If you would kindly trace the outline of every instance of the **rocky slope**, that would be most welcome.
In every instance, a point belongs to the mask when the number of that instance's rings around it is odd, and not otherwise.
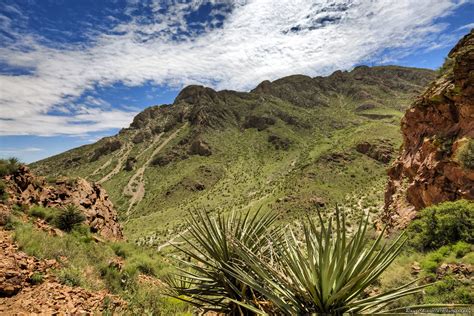
[[[6,209],[14,205],[30,206],[34,205],[38,205],[46,207],[61,207],[70,204],[77,206],[82,211],[86,218],[86,223],[90,228],[92,232],[97,233],[103,237],[113,240],[122,239],[122,229],[117,220],[117,213],[105,190],[99,184],[91,183],[81,178],[75,179],[66,179],[68,178],[57,179],[52,183],[48,183],[44,178],[36,176],[25,166],[21,166],[18,170],[11,175],[6,176],[4,180],[8,196],[8,200],[0,203],[6,204]]]
[[[164,245],[179,232],[184,230],[182,218],[195,209],[224,212],[259,208],[280,212],[288,222],[305,213],[314,211],[316,205],[330,207],[336,203],[351,206],[355,218],[362,208],[376,214],[383,204],[381,192],[385,183],[385,169],[400,144],[399,121],[414,96],[422,92],[436,74],[430,70],[391,66],[381,67],[360,66],[350,71],[338,71],[327,77],[289,76],[272,82],[264,81],[250,92],[218,91],[200,86],[190,86],[183,89],[172,104],[151,107],[136,116],[129,128],[121,130],[118,135],[105,138],[94,144],[81,147],[30,165],[34,171],[45,176],[77,176],[100,183],[108,192],[124,225],[124,233],[130,240],[157,246]]]
[[[109,294],[105,291],[92,292],[78,287],[71,287],[60,283],[56,276],[51,273],[52,269],[56,269],[60,266],[54,259],[48,260],[41,260],[27,255],[19,250],[13,242],[9,232],[2,229],[0,224],[0,315],[27,315],[36,314],[48,315],[57,314],[91,314],[103,312],[105,308],[119,312],[126,305],[123,301]],[[41,283],[34,278],[41,275]]]
[[[382,221],[396,227],[404,227],[415,216],[417,211],[427,206],[448,200],[465,199],[474,199],[474,30],[467,35],[452,49],[444,66],[440,77],[432,83],[429,87],[413,104],[407,111],[402,121],[403,145],[402,152],[389,171],[389,181],[385,196],[385,208]]]

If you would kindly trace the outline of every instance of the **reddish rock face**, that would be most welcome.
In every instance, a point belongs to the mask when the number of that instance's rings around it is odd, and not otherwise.
[[[121,225],[118,222],[117,213],[105,190],[100,185],[89,182],[81,178],[74,180],[57,180],[54,185],[47,183],[43,178],[33,175],[26,166],[21,166],[19,170],[12,175],[6,178],[9,194],[9,204],[32,205],[36,204],[47,207],[61,207],[71,204],[76,205],[83,213],[86,217],[86,224],[90,226],[92,231],[96,232],[105,238],[114,240],[123,238]]]
[[[466,145],[473,142],[474,134],[474,29],[467,35],[451,50],[443,75],[434,82],[429,87],[407,111],[402,121],[402,131],[404,140],[402,152],[389,171],[389,181],[385,195],[385,208],[382,221],[394,228],[403,228],[416,216],[416,212],[422,208],[448,200],[464,199],[474,199],[474,171],[471,166],[464,164],[460,158],[460,153]]]

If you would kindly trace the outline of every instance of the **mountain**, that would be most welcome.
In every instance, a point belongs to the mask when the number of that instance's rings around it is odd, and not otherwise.
[[[288,221],[320,207],[331,207],[337,203],[352,207],[351,219],[363,208],[370,209],[374,217],[383,204],[382,194],[386,181],[386,169],[402,142],[399,125],[404,112],[414,97],[422,92],[427,84],[436,77],[436,72],[429,70],[393,66],[375,67],[359,66],[350,71],[337,71],[326,77],[291,76],[272,81],[264,81],[250,92],[218,91],[200,86],[188,86],[179,93],[173,104],[154,106],[146,109],[134,118],[132,124],[115,135],[32,164],[31,169],[54,182],[58,176],[82,177],[100,184],[105,188],[118,211],[126,238],[144,244],[165,246],[167,241],[184,229],[183,219],[189,211],[200,209],[217,212],[260,208],[277,210]]]
[[[474,29],[451,50],[445,63],[441,70],[442,74],[428,88],[411,106],[402,120],[403,145],[401,153],[389,171],[390,180],[387,187],[383,222],[388,223],[393,226],[404,227],[417,215],[417,211],[431,205],[446,201],[461,199],[474,200]]]

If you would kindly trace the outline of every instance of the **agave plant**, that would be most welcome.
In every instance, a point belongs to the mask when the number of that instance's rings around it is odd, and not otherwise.
[[[192,260],[182,262],[185,268],[180,270],[179,275],[165,278],[170,290],[167,294],[190,303],[203,309],[238,315],[252,314],[254,302],[260,300],[261,296],[258,292],[235,276],[235,271],[247,271],[244,262],[240,256],[241,251],[236,249],[236,243],[255,254],[263,255],[267,258],[271,257],[272,244],[278,243],[281,238],[280,230],[273,225],[277,217],[274,213],[260,216],[258,211],[253,216],[250,212],[240,215],[233,213],[227,218],[219,214],[213,219],[206,213],[190,214],[188,222],[189,228],[188,235],[182,236],[185,242],[184,247],[174,245]]]
[[[275,262],[271,262],[265,253],[255,253],[239,240],[235,240],[237,255],[245,264],[228,267],[228,272],[268,300],[271,306],[282,314],[311,314],[316,313],[337,315],[345,313],[374,313],[381,310],[396,299],[419,291],[425,286],[412,286],[415,281],[376,296],[364,297],[363,291],[368,288],[393,261],[399,254],[406,239],[402,233],[390,246],[382,242],[383,233],[367,248],[367,237],[368,217],[362,218],[354,235],[348,236],[345,227],[345,216],[336,210],[335,224],[330,218],[326,226],[318,211],[320,226],[310,219],[303,226],[303,241],[298,240],[292,232],[287,235],[284,243],[275,244],[275,251],[278,255],[274,257]],[[234,302],[264,315],[269,310],[255,304],[248,305],[244,302]],[[260,310],[256,310],[256,305]]]

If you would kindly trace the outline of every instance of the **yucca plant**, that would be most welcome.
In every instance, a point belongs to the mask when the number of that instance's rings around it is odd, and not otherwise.
[[[254,254],[263,255],[271,260],[272,244],[278,243],[281,239],[280,229],[273,227],[277,216],[269,213],[260,216],[258,211],[252,216],[250,212],[240,215],[233,213],[227,217],[220,214],[213,218],[206,213],[190,214],[188,221],[189,229],[187,234],[182,236],[185,242],[184,246],[175,246],[192,259],[188,261],[181,261],[184,266],[178,275],[165,278],[165,282],[169,285],[168,295],[178,298],[206,310],[221,312],[232,315],[240,315],[253,314],[255,303],[261,300],[261,295],[251,287],[244,283],[231,272],[239,265],[238,271],[247,271],[245,263],[241,255],[241,250],[236,249],[237,243]],[[241,304],[246,305],[245,309]]]
[[[306,223],[302,225],[303,241],[298,240],[292,231],[287,235],[284,243],[275,244],[274,250],[278,255],[271,259],[264,253],[257,253],[238,240],[234,240],[237,256],[243,261],[242,265],[229,266],[227,272],[260,294],[281,314],[311,314],[316,313],[336,315],[346,313],[374,313],[381,310],[396,299],[419,291],[427,285],[412,286],[415,282],[411,282],[403,286],[375,296],[364,297],[363,292],[380,276],[399,254],[406,239],[402,233],[390,246],[382,242],[384,232],[367,248],[367,238],[368,217],[362,218],[354,235],[348,236],[345,227],[345,216],[336,210],[335,224],[330,218],[326,226],[318,211],[320,222],[319,228],[313,219],[308,218]],[[264,314],[269,311],[260,306],[260,313]],[[255,312],[255,303],[247,307]],[[235,302],[245,307],[245,302]]]

